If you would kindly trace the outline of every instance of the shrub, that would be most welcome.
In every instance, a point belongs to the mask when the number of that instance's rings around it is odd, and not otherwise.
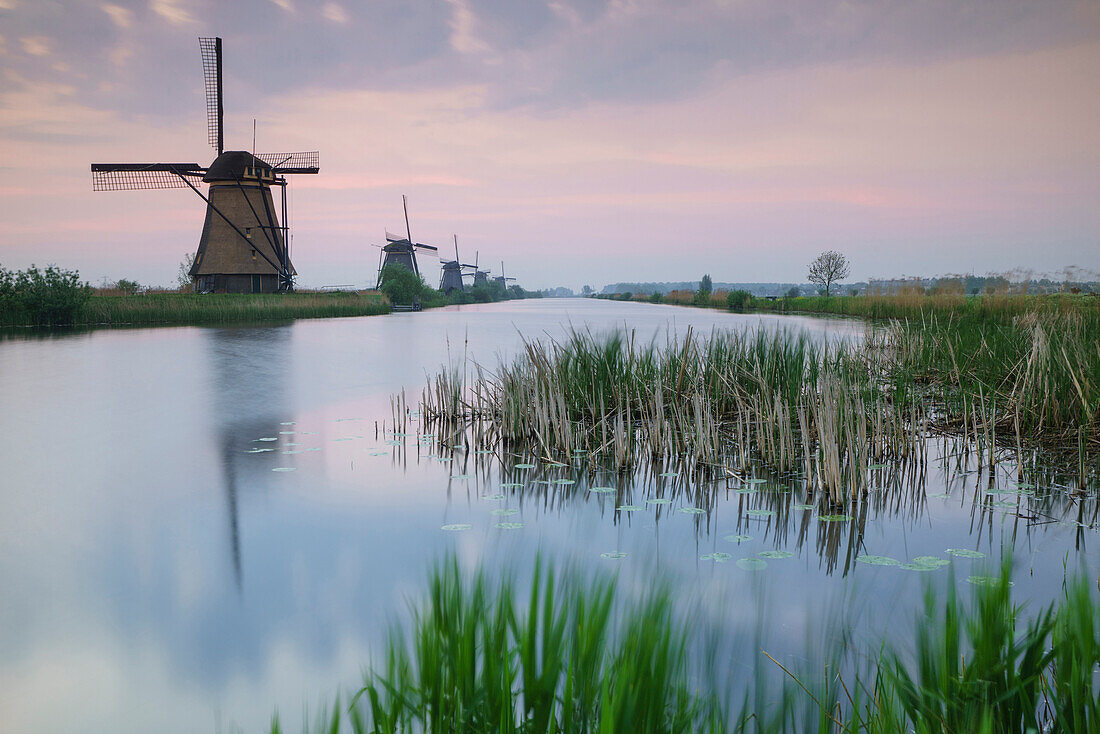
[[[81,282],[77,271],[65,270],[51,265],[42,270],[33,265],[24,271],[7,271],[0,267],[0,318],[3,322],[47,326],[72,324],[92,293],[90,285]]]
[[[744,290],[736,290],[729,292],[726,296],[726,302],[727,308],[731,311],[735,311],[739,312],[744,310],[752,301],[752,297],[750,293]]]
[[[383,268],[381,275],[381,290],[393,304],[410,304],[416,301],[424,302],[434,300],[434,292],[424,281],[422,277],[404,266],[390,263]]]

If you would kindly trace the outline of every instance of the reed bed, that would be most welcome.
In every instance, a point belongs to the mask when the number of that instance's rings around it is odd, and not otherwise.
[[[953,577],[942,599],[927,584],[924,610],[915,620],[910,645],[897,630],[879,641],[843,632],[822,658],[792,666],[755,647],[730,652],[753,671],[747,680],[719,676],[708,631],[673,612],[672,593],[660,582],[643,599],[626,598],[612,578],[601,574],[587,580],[537,561],[528,594],[511,577],[495,583],[482,571],[463,575],[453,555],[431,572],[427,597],[413,605],[409,622],[392,627],[384,652],[366,672],[363,687],[344,706],[338,701],[304,732],[586,732],[607,731],[884,732],[951,733],[1032,731],[1041,734],[1094,731],[1100,726],[1100,599],[1085,578],[1070,581],[1060,600],[1027,616],[1012,599],[1010,565],[972,585],[966,600],[959,599]],[[283,731],[276,717],[269,731]]]
[[[371,315],[390,312],[389,305],[379,294],[331,293],[257,294],[189,294],[160,293],[144,295],[109,296],[92,296],[75,316],[74,324],[88,326],[115,325],[241,323],[260,321]]]
[[[421,394],[420,411],[426,427],[451,434],[470,426],[475,444],[525,446],[547,457],[570,457],[579,451],[626,472],[644,459],[675,463],[691,472],[703,466],[720,467],[736,477],[758,458],[775,471],[804,475],[809,488],[838,503],[857,498],[868,486],[868,468],[887,461],[908,463],[917,472],[926,460],[926,438],[933,432],[964,436],[976,446],[980,463],[996,463],[1000,449],[1013,446],[1018,454],[1034,446],[1076,457],[1081,479],[1094,470],[1100,445],[1100,324],[1077,311],[1029,311],[1001,325],[931,315],[919,322],[901,321],[870,328],[861,342],[820,343],[794,332],[716,332],[704,337],[691,333],[658,346],[636,344],[633,332],[600,337],[577,331],[560,341],[529,341],[518,358],[491,371],[465,364],[438,373]]]

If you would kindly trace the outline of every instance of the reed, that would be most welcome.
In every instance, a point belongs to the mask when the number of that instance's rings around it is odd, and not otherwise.
[[[1084,577],[1070,582],[1063,598],[1029,617],[1012,599],[1010,563],[960,600],[953,577],[942,599],[926,586],[925,608],[915,621],[910,645],[892,628],[883,639],[852,635],[841,615],[830,653],[795,667],[757,649],[737,653],[753,658],[749,679],[720,678],[705,659],[712,640],[673,612],[672,595],[661,582],[642,599],[625,599],[612,578],[600,574],[587,581],[537,560],[530,590],[525,596],[511,577],[493,583],[483,570],[465,576],[453,556],[432,570],[427,597],[412,609],[410,621],[392,628],[384,652],[366,672],[363,686],[344,708],[337,702],[302,729],[319,732],[530,732],[663,731],[818,732],[1002,733],[1032,731],[1039,734],[1094,731],[1100,726],[1100,598]],[[269,731],[283,730],[276,716]]]
[[[371,315],[389,312],[389,304],[379,294],[337,293],[250,294],[181,294],[164,293],[138,296],[92,296],[75,319],[77,325],[115,325],[238,323],[260,321]]]

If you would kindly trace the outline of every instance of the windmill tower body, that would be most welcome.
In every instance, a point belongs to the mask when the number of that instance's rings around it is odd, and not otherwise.
[[[438,257],[438,247],[412,241],[408,217],[407,198],[403,196],[403,205],[406,223],[407,237],[401,238],[386,232],[386,245],[382,245],[376,287],[381,288],[383,272],[387,266],[394,265],[407,268],[420,277],[420,273],[417,261],[417,252],[419,251],[433,257]]]
[[[480,285],[488,287],[489,282],[488,277],[488,271],[479,270],[475,272],[473,284],[475,287]]]
[[[442,265],[442,273],[440,286],[439,290],[447,294],[456,290],[460,291],[464,290],[462,277],[461,266],[456,260],[452,262],[447,262]]]
[[[209,185],[207,212],[193,266],[189,272],[197,290],[205,292],[252,293],[278,292],[284,280],[296,274],[290,262],[282,229],[279,225],[271,188],[277,181],[270,165],[246,152],[232,151],[221,154],[210,166],[203,181]]]

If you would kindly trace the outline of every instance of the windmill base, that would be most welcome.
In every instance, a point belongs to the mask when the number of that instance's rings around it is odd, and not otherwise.
[[[193,278],[193,290],[198,293],[279,293],[279,279],[277,275],[263,274],[216,274],[197,276]]]

